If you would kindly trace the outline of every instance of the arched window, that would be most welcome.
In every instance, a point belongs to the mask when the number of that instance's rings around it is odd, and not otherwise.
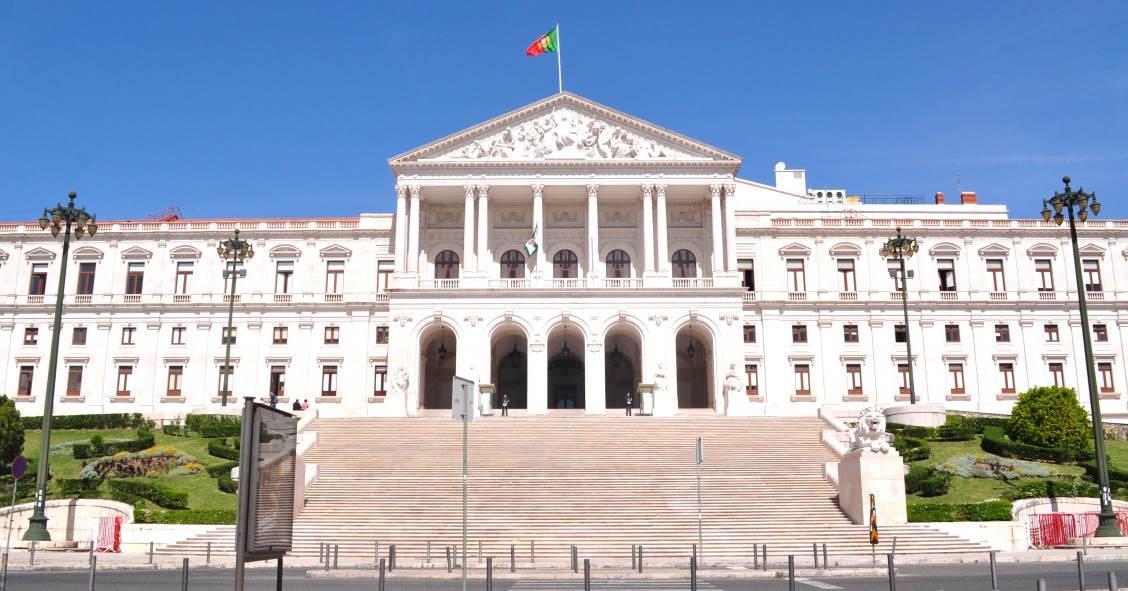
[[[606,258],[606,277],[612,279],[617,279],[630,278],[631,274],[630,257],[625,251],[616,249],[610,252]]]
[[[449,250],[444,250],[438,254],[435,260],[435,279],[457,279],[459,276],[459,258],[457,254]]]
[[[560,279],[573,279],[578,277],[578,260],[576,255],[570,250],[561,250],[554,255],[553,262],[553,277]]]
[[[501,278],[506,279],[520,279],[525,277],[525,258],[523,254],[516,250],[509,250],[504,253],[501,258]]]
[[[696,259],[692,252],[686,249],[682,249],[675,252],[672,257],[673,278],[696,278]]]

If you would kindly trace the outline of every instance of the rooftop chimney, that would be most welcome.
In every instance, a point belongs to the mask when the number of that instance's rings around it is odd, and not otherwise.
[[[944,193],[938,191],[935,195],[935,204],[940,205],[944,204],[945,203],[944,198]]]
[[[971,191],[965,191],[960,193],[961,200],[961,204],[966,205],[977,205],[977,196],[975,192]]]

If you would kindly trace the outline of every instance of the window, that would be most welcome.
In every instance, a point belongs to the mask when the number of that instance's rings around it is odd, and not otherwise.
[[[117,380],[117,396],[123,397],[127,397],[131,396],[131,389],[132,366],[119,366]]]
[[[294,261],[278,261],[276,264],[276,275],[275,294],[287,294],[291,293],[293,276],[295,267]]]
[[[343,285],[345,265],[345,261],[328,261],[326,273],[326,294],[343,294]]]
[[[953,259],[938,259],[937,263],[939,279],[939,291],[956,291],[956,283]]]
[[[1053,385],[1059,387],[1064,387],[1065,384],[1064,379],[1064,368],[1063,363],[1057,362],[1050,362],[1048,367]]]
[[[378,293],[384,293],[390,288],[390,279],[394,271],[394,261],[378,261],[377,268],[377,289]]]
[[[32,266],[32,271],[29,284],[29,295],[44,295],[46,286],[48,264],[44,263],[34,263]]]
[[[987,259],[986,266],[991,279],[992,291],[997,292],[1002,292],[1006,291],[1003,263],[1002,259]]]
[[[804,266],[804,261],[801,259],[787,259],[786,263],[787,275],[787,285],[790,292],[806,292]]]
[[[88,330],[86,327],[76,327],[72,329],[72,345],[78,346],[82,346],[86,345]]]
[[[286,370],[285,366],[271,366],[270,372],[269,393],[280,398],[285,395],[285,384]]]
[[[525,258],[523,254],[516,250],[509,250],[504,253],[501,258],[501,278],[506,279],[521,279],[525,277]]]
[[[960,334],[959,325],[955,324],[947,324],[945,327],[945,340],[949,343],[955,343],[960,342]]]
[[[746,382],[746,394],[749,396],[758,396],[758,367],[754,364],[745,364]]]
[[[738,259],[738,268],[741,274],[742,280],[742,287],[747,291],[755,291],[754,259]]]
[[[96,269],[96,263],[80,263],[79,267],[78,280],[76,294],[81,295],[92,295],[94,288],[94,281]]]
[[[807,396],[811,394],[810,377],[810,367],[806,364],[795,365],[795,394]]]
[[[756,342],[756,325],[743,325],[743,342],[747,344]]]
[[[184,345],[186,341],[186,327],[172,327],[171,336],[171,344],[176,345]]]
[[[387,395],[387,367],[384,365],[376,365],[374,371],[374,384],[373,397],[382,397]]]
[[[578,260],[575,254],[569,250],[561,250],[556,253],[553,258],[553,277],[559,279],[573,279],[578,277]]]
[[[840,290],[843,292],[852,292],[856,291],[855,261],[852,259],[838,259],[837,262],[838,273],[840,278]]]
[[[1082,270],[1086,292],[1102,292],[1101,275],[1099,261],[1095,259],[1082,260]]]
[[[1060,342],[1060,335],[1057,324],[1046,324],[1044,327],[1046,342]]]
[[[175,289],[174,294],[178,294],[182,295],[190,293],[190,285],[194,266],[194,262],[178,262],[177,265],[175,281]]]
[[[1035,259],[1035,270],[1038,276],[1037,291],[1042,292],[1050,292],[1054,291],[1054,285],[1051,261],[1048,259]]]
[[[388,345],[390,338],[390,331],[388,326],[376,326],[376,344]]]
[[[34,375],[34,366],[20,366],[18,384],[17,396],[31,396],[32,394],[33,379]]]
[[[38,332],[39,332],[37,327],[27,327],[24,332],[23,343],[25,346],[36,345],[38,344]]]
[[[276,326],[273,328],[272,343],[276,345],[284,345],[288,343],[288,327],[284,326]]]
[[[333,365],[334,366],[323,366],[322,385],[322,396],[337,396],[337,366]]]
[[[1112,370],[1112,366],[1111,362],[1097,362],[1097,368],[1100,393],[1110,393],[1114,392],[1114,387]]]
[[[340,328],[335,326],[326,327],[324,331],[324,344],[339,344],[340,338]]]
[[[1011,340],[1009,328],[1009,325],[1005,324],[995,324],[995,339],[997,343],[1009,343]]]
[[[221,334],[221,345],[234,345],[237,341],[237,327],[223,327]]]
[[[233,372],[233,366],[221,366],[219,372],[218,390],[217,392],[219,396],[223,395],[225,391],[228,393],[228,397],[232,397],[231,389],[233,386],[234,377]]]
[[[613,250],[607,255],[606,262],[606,266],[607,278],[618,279],[627,278],[631,278],[631,267],[629,254],[622,250]]]
[[[905,343],[907,339],[907,333],[905,325],[894,325],[894,337],[896,343]]]
[[[435,279],[458,279],[459,275],[459,258],[457,254],[449,250],[444,250],[438,254],[435,260]]]
[[[121,334],[121,344],[126,345],[134,345],[136,336],[136,327],[123,327]]]
[[[808,341],[807,327],[802,324],[792,325],[792,337],[793,343],[807,343]]]
[[[166,391],[166,396],[171,397],[178,397],[182,396],[183,378],[183,366],[170,366],[168,370],[168,375]]]
[[[81,396],[81,389],[83,370],[83,366],[69,366],[68,368],[66,392],[66,396]]]
[[[897,291],[901,291],[903,287],[903,279],[901,271],[901,265],[900,260],[887,260],[887,267],[888,273],[894,284],[893,290]]]
[[[847,364],[846,369],[847,396],[859,396],[863,394],[861,364]]]
[[[1108,342],[1108,332],[1106,324],[1093,324],[1093,335],[1094,341],[1099,342]]]
[[[899,387],[899,395],[910,395],[910,377],[908,364],[898,363],[897,368],[900,386]]]
[[[144,270],[145,264],[140,262],[132,262],[128,264],[126,282],[126,295],[141,295],[143,288]]]
[[[1013,363],[1008,362],[999,364],[999,375],[1000,379],[1001,393],[1006,394],[1013,394],[1016,392],[1014,371],[1014,367]]]
[[[963,364],[959,363],[952,363],[948,365],[951,382],[951,388],[950,392],[953,394],[965,394],[965,389]]]
[[[845,343],[859,343],[860,341],[859,325],[851,324],[847,324],[843,326],[843,337]]]
[[[697,274],[696,260],[695,256],[691,251],[684,249],[680,249],[674,253],[671,260],[673,269],[673,278],[695,278]]]

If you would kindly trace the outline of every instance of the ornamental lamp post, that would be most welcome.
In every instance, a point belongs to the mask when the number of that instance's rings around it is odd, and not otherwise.
[[[1087,193],[1081,188],[1075,191],[1070,188],[1071,177],[1065,176],[1062,180],[1065,185],[1064,193],[1055,192],[1053,197],[1043,201],[1042,217],[1044,221],[1052,220],[1059,225],[1068,217],[1073,255],[1085,359],[1092,419],[1092,428],[1100,494],[1100,505],[1099,524],[1094,535],[1098,537],[1117,537],[1122,536],[1113,508],[1105,453],[1102,421],[1085,292],[1086,288],[1082,273],[1075,219],[1074,206],[1077,210],[1076,218],[1085,223],[1091,213],[1098,216],[1101,207],[1094,193]],[[1063,208],[1068,211],[1068,216],[1062,213]]]
[[[49,230],[53,238],[62,232],[64,236],[58,285],[54,310],[52,336],[43,414],[34,506],[28,529],[23,536],[24,541],[51,541],[46,525],[48,520],[45,514],[49,469],[50,441],[61,325],[61,319],[70,239],[72,231],[76,240],[88,235],[92,238],[97,232],[96,216],[74,206],[76,192],[70,192],[68,206],[57,205],[52,209],[44,208],[43,215],[38,221],[41,230]]]
[[[235,292],[237,279],[246,276],[246,269],[239,269],[238,265],[254,257],[254,251],[252,245],[248,242],[239,238],[240,229],[235,229],[233,238],[221,242],[217,248],[217,254],[224,260],[230,262],[230,267],[223,270],[223,278],[231,280],[230,292],[228,296],[229,312],[226,332],[224,340],[226,345],[224,365],[221,370],[223,374],[223,380],[221,406],[226,406],[229,395],[230,360],[231,346],[233,339],[233,311],[236,298]]]
[[[915,384],[908,316],[907,293],[907,281],[905,263],[905,259],[913,256],[920,250],[919,242],[914,238],[903,236],[901,227],[896,227],[897,237],[888,239],[879,252],[882,257],[888,259],[898,260],[900,265],[900,289],[902,298],[904,319],[906,349],[909,381],[910,404],[916,405]]]

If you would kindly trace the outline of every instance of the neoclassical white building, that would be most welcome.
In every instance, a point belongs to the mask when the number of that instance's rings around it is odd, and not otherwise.
[[[689,409],[736,415],[805,415],[823,406],[848,411],[907,402],[907,360],[897,268],[878,253],[899,226],[921,246],[908,265],[909,322],[918,400],[964,410],[1007,413],[1017,394],[1032,386],[1057,383],[1078,388],[1083,404],[1088,400],[1068,229],[1033,219],[1010,219],[1005,207],[978,204],[974,193],[963,193],[957,203],[851,197],[842,190],[808,191],[804,171],[776,165],[773,185],[737,178],[741,158],[572,94],[561,93],[393,158],[397,211],[342,219],[104,221],[95,237],[71,242],[59,357],[56,413],[141,412],[165,418],[219,406],[230,288],[215,248],[238,228],[257,253],[236,285],[230,366],[231,396],[280,394],[284,403],[307,398],[325,416],[406,416],[451,406],[451,378],[459,375],[508,395],[513,409],[535,415],[573,408],[596,414],[623,407],[625,394],[653,384],[655,414],[670,415]],[[42,413],[62,243],[30,222],[0,225],[0,383],[26,416]],[[1078,228],[1104,412],[1124,411],[1125,375],[1122,304],[1128,297],[1128,220],[1091,220]]]

